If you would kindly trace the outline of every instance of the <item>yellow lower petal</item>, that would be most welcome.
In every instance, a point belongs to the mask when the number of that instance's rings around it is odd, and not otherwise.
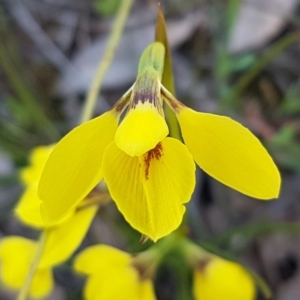
[[[38,299],[45,298],[46,296],[50,294],[54,287],[54,281],[52,271],[51,269],[41,269],[43,270],[38,269],[35,274],[33,278],[30,290],[30,294],[33,298]]]
[[[2,239],[0,243],[0,272],[1,280],[5,286],[11,289],[15,290],[19,290],[25,282],[25,279],[29,270],[31,261],[36,250],[36,243],[33,241],[26,238],[15,236],[11,236]]]
[[[14,212],[17,218],[23,223],[28,226],[40,229],[45,228],[51,227],[51,225],[45,223],[41,216],[40,208],[41,202],[37,194],[37,185],[30,185],[24,192],[20,200],[16,206]],[[73,212],[70,212],[55,225],[63,224],[70,216]]]
[[[142,280],[141,282],[140,280],[140,285],[138,293],[139,296],[138,297],[136,300],[142,299],[143,300],[156,300],[156,297],[153,285],[153,282],[150,280]]]
[[[102,172],[101,168],[103,155],[106,146],[113,140],[119,118],[113,110],[98,117],[75,128],[60,141],[53,150],[47,162],[41,177],[39,185],[39,197],[42,201],[41,210],[45,223],[53,224],[61,219],[79,203],[99,182],[102,178]]]
[[[113,269],[117,270],[120,269],[125,268],[130,265],[131,261],[131,255],[125,252],[110,246],[104,245],[96,245],[87,248],[79,254],[76,258],[74,266],[75,270],[79,272],[87,275],[102,272],[102,270]]]
[[[104,269],[100,272],[96,274],[91,275],[88,279],[84,291],[84,295],[86,300],[109,300],[113,299],[124,300],[143,300],[142,298],[138,298],[138,275],[136,271],[132,268],[128,267],[129,268],[119,269],[118,271],[109,269]]]
[[[224,184],[241,192],[252,197],[263,199],[269,199],[278,197],[281,181],[279,172],[272,159],[260,142],[250,131],[237,122],[227,117],[196,112],[183,106],[177,113],[178,118],[185,143],[191,153],[199,166],[210,175]]]
[[[25,224],[36,228],[43,228],[44,226],[44,222],[41,216],[40,211],[40,206],[41,202],[38,197],[37,192],[37,188],[35,187],[28,187],[24,192],[20,200],[14,210],[15,214],[20,221]]]
[[[170,138],[166,138],[156,146],[157,147],[139,158],[129,156],[123,152],[113,143],[109,145],[104,155],[103,166],[104,177],[113,199],[128,222],[135,228],[155,241],[160,238],[168,234],[180,225],[185,209],[183,204],[189,201],[195,185],[195,165],[190,154],[184,145],[177,140]]]
[[[23,223],[29,226],[40,229],[41,228],[47,228],[49,224],[45,224],[45,223],[41,216],[40,209],[41,202],[38,196],[38,183],[43,169],[49,156],[55,146],[53,145],[49,146],[40,146],[33,149],[30,159],[30,165],[22,170],[20,175],[22,180],[26,185],[26,188],[21,197],[14,210],[16,217]],[[67,216],[60,221],[63,222],[68,216]]]
[[[43,254],[38,268],[47,268],[52,267],[61,263],[67,260],[71,256],[81,243],[86,234],[95,215],[97,211],[98,207],[96,206],[91,206],[84,209],[74,212],[72,216],[66,221],[64,223],[49,229],[48,230],[47,238]]]
[[[194,276],[194,283],[193,288],[195,299],[196,300],[255,300],[255,286],[251,277],[241,266],[236,263],[219,258],[215,258],[208,262],[203,268],[195,271]]]
[[[113,299],[124,300],[156,300],[151,280],[141,280],[138,271],[132,266],[132,257],[127,253],[107,245],[95,245],[86,249],[78,255],[75,261],[74,268],[79,272],[90,276],[88,277],[84,292],[86,300],[109,300]]]
[[[169,131],[163,115],[152,103],[146,102],[138,102],[136,106],[130,109],[118,128],[115,137],[115,142],[118,147],[130,156],[139,156],[154,148],[157,144],[167,136]]]
[[[109,300],[113,299],[124,300],[156,300],[156,299],[153,287],[153,283],[149,280],[144,281],[140,281],[138,277],[138,273],[132,268],[128,268],[126,269],[121,269],[116,272],[112,272],[111,270],[104,270],[103,274],[99,273],[89,277],[86,284],[84,294],[86,300]]]
[[[21,170],[20,175],[21,180],[27,185],[37,185],[46,162],[54,146],[52,145],[50,146],[39,146],[33,149],[33,150],[30,157],[30,165],[29,165]]]
[[[23,287],[31,265],[32,260],[36,250],[36,242],[26,238],[15,236],[10,236],[1,240],[0,245],[0,275],[1,281],[6,288],[13,291],[19,291]],[[30,290],[30,295],[35,298],[44,298],[53,290],[53,278],[51,269],[38,269],[33,278]]]

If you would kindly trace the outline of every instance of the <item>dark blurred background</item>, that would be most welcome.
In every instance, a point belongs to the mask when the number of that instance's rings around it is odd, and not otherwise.
[[[300,12],[299,0],[161,0],[161,4],[166,17],[170,42],[172,49],[177,98],[197,110],[228,115],[246,125],[261,140],[273,157],[280,169],[283,181],[280,199],[268,202],[251,199],[227,188],[216,182],[198,170],[198,185],[192,200],[188,206],[187,220],[190,236],[213,250],[226,252],[260,273],[274,292],[274,300],[300,300],[300,274],[299,270],[300,250]],[[23,226],[13,217],[12,210],[22,191],[18,178],[18,171],[28,163],[28,155],[34,146],[52,144],[78,123],[81,110],[96,67],[103,53],[120,0],[0,0],[0,232],[2,236],[16,234],[35,238],[38,233]],[[153,41],[156,16],[156,1],[135,1],[115,57],[105,79],[95,113],[97,115],[108,109],[128,89],[135,79],[139,58],[144,48]],[[132,251],[138,251],[147,246],[138,245],[139,234],[130,229],[112,203],[100,212],[82,246],[102,242]],[[175,260],[170,258],[160,270],[156,280],[158,300],[175,299],[176,288],[182,288],[177,279],[190,283],[190,273],[178,276],[169,270],[181,270]],[[71,261],[55,270],[55,277],[58,284],[51,300],[80,299],[82,280],[71,272]],[[8,297],[1,294],[0,299]]]

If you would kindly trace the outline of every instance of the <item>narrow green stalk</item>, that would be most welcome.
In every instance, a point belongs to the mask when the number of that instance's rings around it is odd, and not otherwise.
[[[160,241],[153,245],[153,247],[157,249],[161,256],[161,259],[165,256],[171,251],[177,248],[178,244],[180,243],[183,238],[181,234],[175,231],[164,238],[160,240]]]
[[[177,231],[166,237],[156,244],[157,250],[161,256],[159,263],[164,259],[166,265],[170,267],[174,271],[177,284],[176,289],[176,295],[174,299],[178,300],[183,299],[192,299],[190,285],[190,280],[189,276],[190,268],[186,263],[185,259],[185,255],[180,255],[185,252],[185,248],[187,243],[191,243],[182,233]]]
[[[227,20],[226,20],[228,32],[227,41],[228,43],[228,38],[230,35],[233,27],[236,22],[237,17],[240,10],[241,4],[242,6],[242,1],[230,0],[229,0],[228,4],[227,13]]]
[[[127,19],[129,12],[133,2],[132,0],[122,0],[119,8],[114,25],[113,24],[112,32],[107,43],[105,51],[103,56],[99,64],[91,86],[88,93],[83,111],[80,122],[82,123],[87,121],[92,118],[93,112],[98,98],[98,94],[102,84],[105,75],[111,63],[115,53],[115,51],[121,37],[125,23]]]
[[[108,193],[105,193],[91,197],[85,198],[82,202],[78,204],[77,209],[77,210],[81,210],[86,208],[87,207],[95,205],[106,205],[111,199],[111,195]]]
[[[178,242],[181,238],[179,234],[175,232],[162,239],[158,243],[154,244],[148,249],[142,252],[135,256],[133,260],[133,265],[138,268],[141,272],[145,278],[154,278],[157,269],[163,259],[171,252],[175,249]]]
[[[263,278],[259,275],[253,271],[249,269],[244,266],[244,267],[249,273],[252,277],[254,281],[257,285],[258,289],[259,288],[266,300],[271,300],[273,296],[272,292],[270,288]]]
[[[166,28],[166,25],[163,13],[161,8],[159,5],[156,24],[155,41],[160,42],[164,45],[166,52],[165,50],[164,70],[162,76],[162,84],[171,94],[175,95],[175,91],[173,73],[172,62],[171,51],[169,45]],[[169,126],[170,136],[175,138],[181,141],[181,134],[178,122],[175,114],[170,107],[166,104],[165,109],[166,118]]]
[[[210,259],[210,257],[214,256],[214,255],[210,253],[195,243],[186,238],[182,238],[180,246],[180,249],[183,255],[188,262],[191,266],[199,265],[199,261],[202,261]]]
[[[48,231],[44,230],[41,234],[32,263],[24,284],[18,296],[17,300],[26,300],[28,297],[33,278],[35,274],[42,255],[46,243]]]

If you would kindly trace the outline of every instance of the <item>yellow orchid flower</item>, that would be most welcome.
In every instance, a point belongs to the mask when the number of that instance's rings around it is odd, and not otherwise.
[[[253,280],[248,272],[238,264],[215,256],[212,256],[197,267],[194,272],[194,278],[193,291],[195,300],[254,300],[256,299],[256,289]]]
[[[22,170],[20,176],[26,188],[20,200],[15,209],[15,214],[19,220],[27,225],[44,230],[45,240],[43,243],[43,255],[39,262],[38,268],[34,275],[31,287],[31,295],[34,297],[47,292],[45,287],[50,287],[49,280],[50,276],[52,281],[52,273],[50,269],[68,259],[77,248],[86,234],[93,219],[97,211],[101,199],[106,203],[106,197],[101,198],[100,196],[86,198],[83,202],[71,211],[59,222],[55,224],[45,224],[41,217],[40,208],[41,201],[39,199],[37,193],[38,182],[42,171],[47,160],[54,146],[41,146],[34,149],[30,158],[30,165]],[[6,254],[3,258],[4,263],[7,267],[0,274],[3,278],[4,285],[8,288],[14,290],[20,289],[23,285],[31,264],[32,258],[27,256],[35,254],[36,242],[21,238],[7,238],[3,239],[3,245],[12,245],[8,248],[4,248]],[[18,278],[14,274],[19,272],[13,262],[14,255],[9,256],[9,251],[10,247],[14,247],[14,242],[21,244],[19,252],[24,248],[24,253],[28,253],[26,257],[21,256],[22,271]],[[93,200],[97,200],[94,205]],[[14,281],[15,276],[18,280]]]
[[[78,211],[70,218],[58,226],[52,228],[47,234],[42,256],[37,269],[34,275],[30,290],[30,295],[34,298],[44,298],[52,291],[54,283],[53,284],[52,268],[62,263],[68,259],[78,247],[84,237],[97,210],[97,206],[91,206]],[[37,248],[37,242],[23,237],[15,236],[4,237],[0,242],[0,277],[3,284],[6,288],[15,292],[21,289],[29,272],[31,264]]]
[[[269,199],[278,197],[280,185],[280,175],[272,159],[256,137],[246,128],[229,118],[211,114],[199,113],[185,106],[173,97],[161,84],[161,77],[163,70],[165,49],[161,43],[155,42],[146,48],[141,58],[136,82],[132,87],[115,105],[112,109],[102,115],[75,128],[58,143],[51,154],[42,174],[39,186],[39,196],[42,201],[41,210],[43,219],[46,223],[58,221],[71,210],[104,178],[114,201],[126,219],[134,228],[155,241],[176,229],[181,222],[185,209],[184,203],[189,201],[195,186],[195,162],[208,174],[230,187],[255,198]],[[179,121],[185,145],[178,140],[168,137],[168,130],[163,111],[163,99],[174,111]],[[127,113],[119,125],[120,116],[128,106]]]
[[[78,255],[75,261],[74,267],[76,271],[85,275],[88,276],[84,291],[84,298],[87,300],[109,300],[113,299],[124,300],[155,300],[156,298],[154,293],[153,284],[151,280],[147,278],[142,278],[140,273],[133,265],[133,259],[131,255],[127,253],[107,245],[95,245],[86,249]]]
[[[255,300],[256,288],[253,277],[247,270],[237,263],[222,258],[207,251],[191,241],[187,239],[182,240],[181,248],[182,252],[190,266],[192,267],[194,272],[193,287],[193,293],[196,300]]]

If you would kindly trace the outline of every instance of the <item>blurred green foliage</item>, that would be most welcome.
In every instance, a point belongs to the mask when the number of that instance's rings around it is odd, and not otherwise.
[[[94,6],[97,12],[101,15],[108,17],[114,15],[117,11],[122,0],[94,0]]]

